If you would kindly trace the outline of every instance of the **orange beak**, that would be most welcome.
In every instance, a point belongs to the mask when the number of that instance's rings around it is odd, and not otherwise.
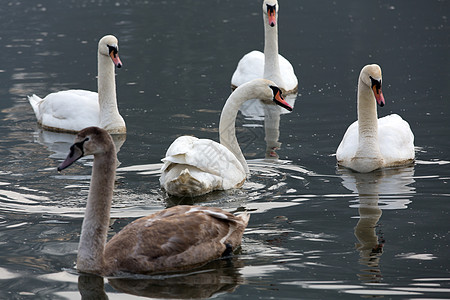
[[[375,85],[372,88],[375,98],[379,106],[380,105],[382,108],[385,104],[385,101],[381,88],[378,89]]]
[[[110,56],[112,60],[116,67],[120,68],[122,67],[122,63],[117,53],[114,53],[114,51],[111,51],[110,54]]]
[[[285,100],[281,94],[281,91],[279,91],[275,94],[274,99],[275,103],[280,106],[288,110],[288,111],[292,111],[293,109],[291,105],[285,101]]]
[[[276,25],[276,10],[275,6],[268,6],[267,9],[269,24],[272,28],[273,27]]]

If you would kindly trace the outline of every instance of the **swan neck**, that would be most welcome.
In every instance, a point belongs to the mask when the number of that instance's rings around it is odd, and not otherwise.
[[[279,59],[278,38],[278,16],[277,19],[277,24],[272,28],[269,24],[268,18],[266,14],[264,14],[264,36],[265,34],[264,43],[264,78],[270,80],[274,82],[281,88],[285,88],[284,83],[281,76]]]
[[[376,102],[375,98],[371,89],[365,84],[360,80],[358,86],[358,119],[359,141],[359,149],[364,148],[364,152],[367,153],[371,152],[374,153],[379,153],[378,134],[378,120]]]
[[[247,163],[240,147],[237,140],[235,127],[235,123],[239,109],[243,103],[251,98],[245,97],[245,93],[246,89],[241,88],[234,91],[227,100],[222,110],[219,125],[219,131],[220,143],[232,152],[241,164],[247,174],[249,171]]]
[[[115,124],[120,123],[121,119],[123,123],[123,120],[119,113],[117,103],[116,91],[115,74],[115,67],[110,57],[98,53],[98,93],[100,113],[100,127],[107,129]]]
[[[116,160],[114,147],[110,147],[113,149],[105,153],[95,155],[92,171],[89,193],[81,233],[77,259],[77,269],[84,272],[101,274],[105,267],[104,257],[104,253],[110,216],[110,211],[114,187]]]

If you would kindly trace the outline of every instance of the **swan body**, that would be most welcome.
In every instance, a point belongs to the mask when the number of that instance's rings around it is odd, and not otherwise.
[[[190,136],[182,136],[176,139],[167,150],[163,163],[160,181],[161,186],[168,194],[178,196],[197,196],[208,193],[214,190],[224,190],[241,187],[247,177],[248,167],[238,143],[235,133],[235,121],[239,108],[245,101],[256,98],[275,103],[292,111],[291,106],[281,96],[281,91],[273,82],[263,79],[255,79],[237,88],[230,96],[226,102],[222,111],[219,124],[220,143],[206,139],[200,139]]]
[[[186,195],[200,195],[208,191],[219,189],[224,190],[241,187],[246,178],[246,172],[242,164],[236,159],[235,155],[224,146],[214,141],[207,139],[201,139],[191,136],[181,136],[174,141],[167,151],[163,166],[160,181],[164,186],[164,189],[170,193],[181,196]]]
[[[409,124],[398,115],[394,114],[378,119],[376,105],[384,106],[385,102],[381,88],[381,68],[376,64],[364,66],[360,74],[358,86],[358,120],[349,126],[337,150],[336,155],[338,164],[362,173],[370,172],[380,168],[397,166],[409,164],[413,162],[415,158],[414,143],[414,135],[410,128]]]
[[[196,267],[230,253],[240,245],[243,233],[248,223],[249,217],[247,213],[236,216],[219,208],[195,206],[176,206],[136,220],[126,226],[106,243],[107,234],[109,226],[110,212],[114,186],[116,154],[111,136],[103,129],[96,127],[89,127],[79,132],[65,161],[60,164],[57,170],[61,171],[83,156],[94,154],[92,175],[86,209],[81,232],[77,258],[77,269],[82,272],[91,273],[105,276],[117,274],[122,272],[144,274],[179,271]]]
[[[43,99],[35,95],[27,96],[37,118],[38,123],[46,130],[75,133],[86,127],[93,126],[97,126],[105,129],[112,134],[121,134],[126,133],[126,128],[125,123],[118,110],[116,96],[116,91],[114,67],[120,68],[122,65],[118,55],[118,42],[116,38],[110,34],[100,39],[98,46],[98,93],[84,90],[71,90],[61,91],[49,94]]]
[[[255,50],[247,54],[240,60],[236,69],[232,77],[231,84],[233,89],[251,80],[258,78],[264,78],[275,82],[278,87],[280,87],[285,95],[296,93],[298,89],[298,81],[291,63],[278,52],[278,18],[279,6],[277,0],[265,0],[263,3],[263,14],[265,38],[264,53]]]

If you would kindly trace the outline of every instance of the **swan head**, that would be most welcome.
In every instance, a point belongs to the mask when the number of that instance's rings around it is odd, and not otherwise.
[[[264,0],[263,5],[263,11],[264,15],[268,20],[268,24],[270,27],[274,27],[276,25],[277,21],[277,14],[279,10],[279,6],[277,0]]]
[[[282,95],[282,91],[281,90],[278,86],[274,85],[270,85],[269,87],[272,91],[273,92],[273,96],[272,99],[274,103],[288,110],[288,111],[292,111],[293,109],[291,105],[286,101]]]
[[[70,151],[68,155],[64,161],[58,166],[57,170],[61,171],[73,164],[76,161],[84,156],[89,155],[93,155],[102,154],[112,150],[115,152],[114,144],[112,138],[109,133],[105,130],[98,127],[89,127],[80,131],[77,135],[75,139],[74,144],[70,147]]]
[[[238,87],[232,95],[236,92],[245,94],[242,98],[247,100],[254,99],[259,99],[266,103],[274,103],[288,110],[289,112],[293,110],[292,106],[286,101],[282,95],[282,90],[272,81],[264,79],[254,79]]]
[[[111,58],[115,66],[119,68],[123,65],[119,57],[118,52],[119,48],[118,47],[118,41],[116,37],[112,35],[107,35],[100,39],[98,46],[98,50],[99,54],[103,55],[108,56]]]
[[[380,66],[376,64],[370,64],[372,65],[367,65],[361,70],[360,77],[360,81],[366,85],[371,89],[378,104],[382,107],[386,104],[384,98],[382,91],[382,75]]]

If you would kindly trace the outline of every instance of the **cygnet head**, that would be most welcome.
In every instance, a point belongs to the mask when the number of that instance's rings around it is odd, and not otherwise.
[[[361,82],[369,87],[373,92],[375,98],[378,104],[382,107],[386,104],[384,98],[382,91],[382,75],[380,66],[376,64],[372,64],[370,65],[366,65],[361,71],[359,78]]]
[[[103,154],[110,151],[115,151],[114,144],[112,138],[109,133],[105,130],[98,127],[87,127],[79,132],[76,137],[74,143],[70,148],[70,152],[64,161],[58,167],[58,172],[68,167],[83,156],[92,155]]]
[[[264,0],[263,3],[263,12],[265,16],[268,20],[268,24],[272,27],[276,26],[277,20],[277,15],[279,11],[279,7],[278,2],[277,0]]]
[[[109,56],[112,60],[115,66],[119,68],[123,65],[119,57],[118,52],[119,48],[118,47],[118,41],[116,37],[112,35],[107,35],[100,39],[98,46],[98,50],[99,54],[107,56]]]

